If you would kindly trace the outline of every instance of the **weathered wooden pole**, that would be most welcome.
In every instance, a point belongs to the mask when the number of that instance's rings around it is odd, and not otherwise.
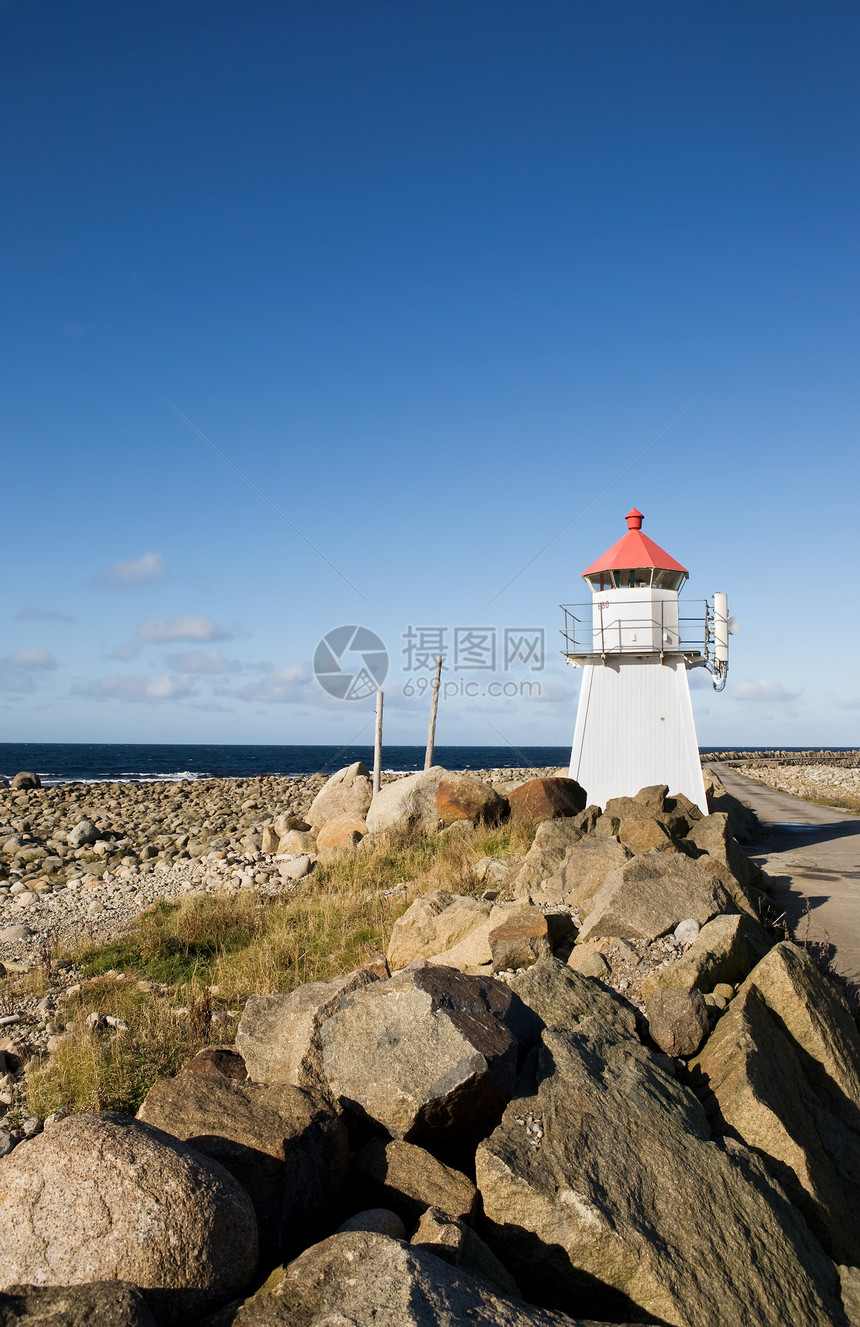
[[[432,702],[424,767],[427,771],[432,767],[435,741],[435,734],[442,664],[441,654],[437,659],[432,695]]]
[[[383,712],[383,692],[379,689],[376,694],[376,714],[374,748],[373,783],[373,794],[377,793],[380,789],[381,783],[382,732]]]

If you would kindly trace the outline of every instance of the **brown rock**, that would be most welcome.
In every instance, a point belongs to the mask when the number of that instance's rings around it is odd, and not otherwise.
[[[453,1219],[471,1220],[477,1204],[477,1191],[471,1180],[461,1172],[440,1162],[423,1148],[399,1140],[389,1141],[379,1138],[368,1143],[359,1153],[356,1162],[358,1171],[372,1183],[374,1193],[412,1228],[423,1213],[430,1207],[439,1209]]]
[[[228,1170],[248,1194],[254,1206],[264,1260],[271,1263],[307,1243],[307,1235],[333,1214],[348,1165],[348,1143],[344,1124],[321,1099],[291,1086],[237,1083],[224,1078],[184,1075],[156,1081],[139,1109],[137,1118],[184,1141]]]
[[[509,796],[511,820],[514,824],[538,824],[544,821],[576,815],[585,809],[587,800],[585,792],[574,779],[556,778],[532,779],[520,785]]]
[[[508,814],[508,803],[493,788],[477,779],[447,773],[439,782],[436,795],[436,809],[440,820],[446,825],[462,820],[484,824],[497,824]]]
[[[656,813],[662,812],[665,808],[665,804],[669,791],[668,785],[663,784],[647,786],[639,790],[635,795],[633,800],[644,805],[647,809]]]
[[[277,851],[278,855],[296,855],[316,852],[317,843],[316,836],[313,832],[293,829],[286,832],[278,842]]]
[[[688,1058],[696,1054],[708,1034],[709,1026],[707,1007],[701,992],[694,988],[657,990],[646,999],[646,1015],[649,1025],[649,1033],[661,1050],[673,1057]]]
[[[513,887],[516,896],[523,898],[537,891],[541,897],[553,898],[552,893],[544,894],[544,887],[548,887],[551,879],[561,866],[568,852],[590,832],[597,818],[597,808],[591,807],[575,816],[543,821],[537,826],[533,843],[514,876]]]
[[[323,1067],[331,1091],[348,1111],[375,1121],[395,1137],[417,1142],[444,1137],[451,1129],[464,1140],[483,1136],[498,1118],[513,1088],[518,1043],[509,1027],[517,1012],[510,990],[491,979],[468,976],[447,967],[429,966],[399,972],[389,979],[355,991],[322,1027]]]
[[[174,1138],[139,1121],[111,1114],[76,1114],[61,1121],[0,1160],[0,1205],[4,1234],[0,1255],[0,1286],[25,1283],[73,1285],[100,1280],[128,1280],[147,1291],[162,1321],[184,1322],[232,1297],[251,1279],[257,1264],[257,1230],[253,1207],[245,1191],[225,1169]]]
[[[367,834],[367,823],[358,816],[348,814],[327,820],[317,834],[317,849],[321,852],[331,849],[352,850]]]
[[[538,908],[529,907],[512,910],[500,920],[489,933],[489,943],[494,971],[505,971],[527,967],[542,957],[549,956],[552,952],[547,921],[544,915]]]
[[[195,1054],[192,1058],[181,1070],[181,1074],[204,1075],[216,1075],[241,1082],[247,1078],[247,1070],[242,1056],[231,1047],[223,1047],[207,1046]]]
[[[245,1061],[249,1077],[258,1083],[281,1083],[313,1090],[325,1090],[320,1033],[321,1024],[337,1010],[343,997],[377,979],[368,969],[359,969],[351,973],[325,981],[306,984],[286,995],[251,996],[246,1003],[236,1034],[236,1046]]]
[[[284,812],[275,818],[272,826],[279,839],[291,831],[308,832],[311,828],[310,824],[301,817],[295,815],[291,812]]]
[[[676,850],[672,837],[664,825],[654,818],[640,817],[622,819],[618,832],[618,838],[636,854],[642,854],[653,850],[671,852]]]
[[[601,942],[587,942],[582,945],[574,947],[568,959],[568,966],[586,977],[597,979],[603,979],[610,973],[610,966],[603,954],[597,947]]]

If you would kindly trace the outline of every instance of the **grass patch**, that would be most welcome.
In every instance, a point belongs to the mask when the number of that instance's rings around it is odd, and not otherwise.
[[[442,887],[461,894],[482,891],[475,864],[484,856],[521,858],[533,841],[533,828],[505,826],[462,836],[457,834],[392,836],[316,869],[295,894],[267,900],[251,890],[192,898],[176,903],[163,901],[139,917],[128,934],[103,945],[89,944],[60,957],[74,959],[87,981],[64,1005],[64,1022],[72,1022],[71,1039],[27,1073],[30,1109],[43,1117],[60,1108],[114,1110],[133,1115],[156,1078],[173,1075],[202,1045],[232,1042],[243,1002],[253,993],[288,992],[305,983],[348,972],[386,949],[392,926],[408,905],[407,893],[393,888],[409,882],[411,896]],[[113,1016],[128,1024],[128,1031],[93,1030],[86,1021],[91,1014]]]

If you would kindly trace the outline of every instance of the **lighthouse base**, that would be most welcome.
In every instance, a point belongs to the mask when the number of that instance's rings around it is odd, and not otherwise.
[[[641,787],[667,783],[671,795],[682,793],[708,814],[687,674],[682,658],[660,660],[656,657],[584,665],[569,773],[586,791],[589,803],[604,807],[609,798],[634,795]]]

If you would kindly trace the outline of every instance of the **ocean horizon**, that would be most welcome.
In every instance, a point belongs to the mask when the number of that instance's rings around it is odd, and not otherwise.
[[[22,770],[35,772],[46,785],[70,782],[143,782],[304,775],[328,772],[360,760],[372,766],[373,750],[371,745],[297,744],[270,745],[250,744],[74,743],[0,743],[0,775],[10,778]],[[451,769],[539,768],[567,766],[570,755],[570,746],[486,746],[462,744],[436,746],[434,762]],[[391,745],[383,748],[383,767],[387,772],[409,773],[424,768],[425,745]],[[749,747],[741,748],[748,752],[852,751],[851,747]],[[702,756],[731,749],[725,746],[700,748]]]

